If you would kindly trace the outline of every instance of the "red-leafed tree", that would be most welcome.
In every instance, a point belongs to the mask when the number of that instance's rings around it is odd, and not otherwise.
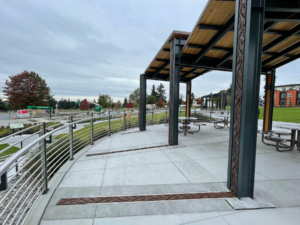
[[[133,108],[133,104],[134,103],[130,102],[126,104],[126,108]]]
[[[201,104],[201,98],[198,98],[197,100],[197,104]]]
[[[9,76],[9,79],[5,81],[5,85],[6,85],[3,89],[4,94],[7,96],[10,105],[14,108],[25,108],[29,105],[43,106],[48,105],[48,101],[50,97],[51,90],[47,85],[45,80],[40,77],[37,73],[33,72],[29,72],[25,70],[25,71],[19,74],[15,75]]]
[[[165,104],[162,99],[159,99],[157,103],[157,106],[162,107],[165,105]]]
[[[82,102],[81,100],[80,107],[79,106],[80,110],[89,110],[89,105],[90,105],[88,101],[86,100],[88,99],[84,99]]]

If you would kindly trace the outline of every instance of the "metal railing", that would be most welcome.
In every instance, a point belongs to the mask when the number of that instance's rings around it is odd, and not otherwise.
[[[25,222],[30,210],[41,194],[46,194],[48,189],[48,183],[63,165],[66,162],[73,159],[74,155],[86,146],[94,144],[94,141],[107,136],[139,126],[139,112],[132,112],[128,113],[124,112],[120,114],[108,115],[99,114],[95,116],[92,114],[87,118],[75,120],[74,117],[70,116],[69,123],[47,132],[46,123],[40,123],[38,133],[39,137],[12,155],[0,165],[0,174],[1,178],[0,189],[0,224],[22,224]],[[146,116],[148,125],[168,123],[168,111],[163,111],[159,112],[149,111]]]

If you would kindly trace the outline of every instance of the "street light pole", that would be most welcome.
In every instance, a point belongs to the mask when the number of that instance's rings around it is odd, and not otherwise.
[[[50,120],[51,118],[51,97],[49,97],[49,104],[50,116]]]

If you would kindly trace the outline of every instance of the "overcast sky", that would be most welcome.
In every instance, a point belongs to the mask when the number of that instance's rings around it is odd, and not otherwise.
[[[63,98],[80,99],[96,99],[99,94],[107,94],[113,97],[114,101],[122,100],[126,97],[135,89],[139,87],[139,75],[144,72],[148,65],[167,38],[173,30],[191,31],[208,0],[153,0],[149,1],[135,0],[112,0],[108,1],[100,0],[53,0],[49,1],[35,0],[15,0],[13,1],[0,1],[0,86],[3,87],[8,76],[18,74],[25,70],[36,72],[45,79],[57,99]],[[198,97],[227,88],[231,82],[231,73],[214,71],[193,80],[193,93]],[[300,83],[299,68],[299,60],[277,70],[277,85],[293,83]],[[148,95],[152,84],[159,85],[158,81],[147,81]],[[181,85],[180,93],[185,94],[185,85]],[[169,91],[168,83],[164,82],[168,95]],[[2,98],[4,93],[0,93]]]

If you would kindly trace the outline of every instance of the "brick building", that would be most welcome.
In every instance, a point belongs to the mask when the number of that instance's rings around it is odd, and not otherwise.
[[[274,97],[274,106],[284,105],[287,106],[293,106],[300,105],[300,84],[292,84],[288,85],[285,85],[275,86]]]

